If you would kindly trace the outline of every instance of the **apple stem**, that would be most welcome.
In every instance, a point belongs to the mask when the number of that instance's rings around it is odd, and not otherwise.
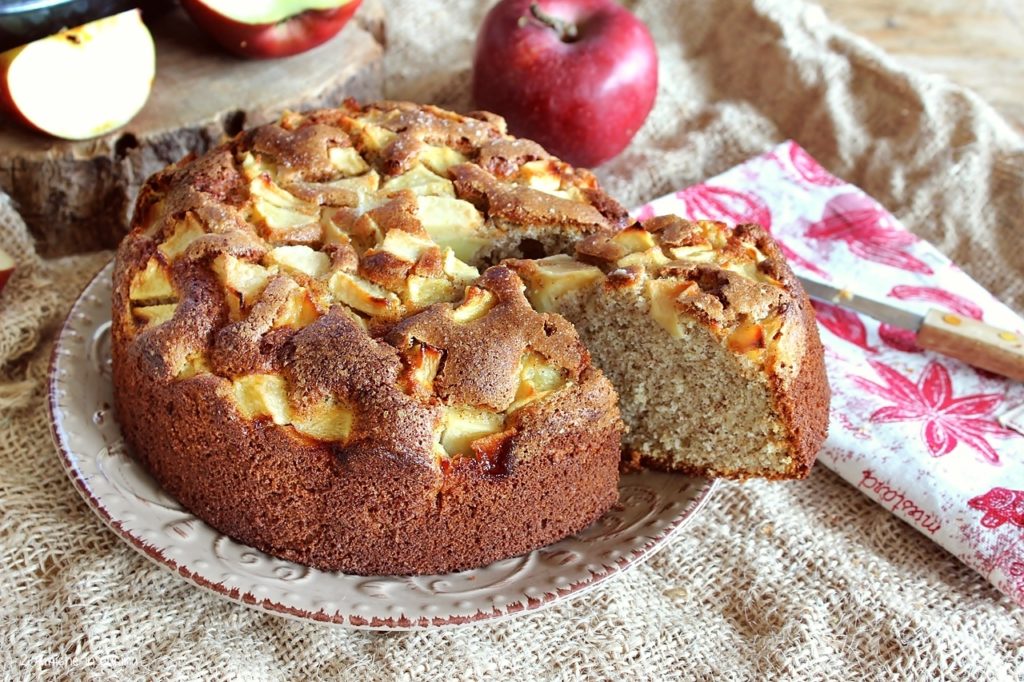
[[[562,42],[572,42],[578,38],[578,30],[576,25],[571,22],[559,19],[541,10],[538,2],[532,2],[530,6],[530,11],[533,17],[538,21],[556,32]]]

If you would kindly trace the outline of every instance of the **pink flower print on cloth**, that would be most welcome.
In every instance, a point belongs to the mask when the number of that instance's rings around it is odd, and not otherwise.
[[[961,443],[971,448],[990,464],[1000,464],[999,456],[986,439],[987,435],[1010,436],[1010,432],[999,425],[992,417],[992,412],[1003,399],[999,393],[968,395],[957,398],[953,396],[953,388],[949,373],[943,365],[936,361],[929,362],[919,380],[915,383],[884,363],[868,359],[869,363],[881,377],[883,383],[877,383],[858,376],[852,377],[853,383],[865,390],[892,403],[876,410],[869,417],[869,421],[875,423],[902,422],[921,422],[924,441],[931,456],[939,457],[950,453]]]
[[[806,230],[805,237],[812,239],[845,243],[853,254],[867,260],[916,273],[932,274],[931,267],[912,254],[908,247],[916,243],[918,238],[905,230],[897,229],[894,221],[877,202],[858,191],[836,196],[826,204],[823,216]]]
[[[834,187],[844,185],[843,181],[833,176],[817,163],[813,157],[797,144],[791,144],[788,149],[788,158],[792,168],[803,182],[807,184],[828,187]]]
[[[866,327],[859,315],[840,306],[819,301],[812,301],[819,324],[836,336],[863,349],[868,352],[873,353],[878,352],[868,344]]]
[[[1024,529],[1024,490],[1011,490],[1001,487],[996,487],[983,495],[973,498],[967,502],[969,507],[985,512],[980,524],[988,528],[997,528],[1007,523]]]
[[[725,221],[732,224],[755,223],[771,232],[772,220],[770,209],[754,194],[714,185],[706,184],[696,186],[677,192],[676,197],[684,204],[686,215],[694,218]]]

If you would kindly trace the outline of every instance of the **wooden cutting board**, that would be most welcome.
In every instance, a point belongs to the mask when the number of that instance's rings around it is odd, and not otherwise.
[[[151,26],[156,44],[157,76],[146,107],[126,127],[100,138],[77,142],[61,141],[29,131],[8,119],[0,119],[0,187],[13,198],[36,239],[41,254],[55,256],[115,247],[126,232],[137,190],[150,174],[192,152],[201,153],[244,128],[273,120],[285,109],[297,110],[335,105],[347,97],[367,100],[381,97],[384,14],[381,0],[364,0],[359,12],[338,36],[311,51],[284,60],[244,61],[224,52],[196,28],[179,8],[160,17]]]

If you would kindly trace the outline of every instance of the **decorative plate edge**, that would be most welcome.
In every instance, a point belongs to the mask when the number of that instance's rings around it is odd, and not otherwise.
[[[72,460],[57,400],[57,381],[60,359],[59,351],[86,292],[102,277],[111,275],[113,259],[98,271],[80,291],[55,336],[47,374],[47,404],[51,436],[66,474],[86,504],[97,514],[104,524],[142,556],[208,592],[255,610],[304,622],[314,622],[351,629],[382,631],[415,631],[456,627],[487,622],[491,623],[540,611],[555,604],[573,599],[638,565],[662,549],[674,535],[689,525],[717,489],[720,481],[716,479],[707,479],[701,488],[669,526],[645,546],[615,560],[612,567],[606,567],[603,573],[590,572],[591,578],[576,581],[565,587],[546,592],[542,597],[516,601],[491,611],[478,611],[471,615],[411,619],[405,616],[367,619],[359,616],[300,609],[269,599],[260,600],[251,593],[210,581],[165,555],[157,548],[129,532],[90,491]]]

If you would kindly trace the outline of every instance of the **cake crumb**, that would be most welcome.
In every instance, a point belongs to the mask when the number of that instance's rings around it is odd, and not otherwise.
[[[689,590],[685,587],[674,587],[664,591],[663,595],[675,600],[683,600],[689,598]]]

